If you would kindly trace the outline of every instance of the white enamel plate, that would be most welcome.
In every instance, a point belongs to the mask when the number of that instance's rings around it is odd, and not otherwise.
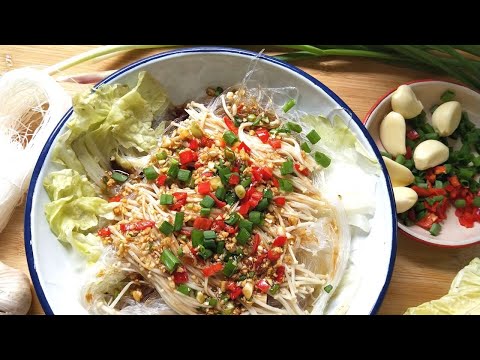
[[[344,108],[340,115],[371,156],[379,159],[382,169],[376,185],[375,216],[371,221],[372,229],[369,234],[353,233],[351,254],[349,266],[355,268],[356,277],[336,293],[335,306],[331,306],[329,313],[368,314],[375,313],[380,305],[390,280],[396,249],[396,216],[392,191],[386,170],[377,147],[360,121],[342,100],[323,84],[297,68],[266,56],[260,56],[259,65],[265,73],[265,87],[276,87],[295,86],[299,92],[298,108],[311,114],[328,114],[334,109]],[[25,243],[30,272],[36,292],[46,314],[85,314],[86,310],[80,304],[80,289],[84,283],[85,261],[74,254],[71,248],[63,246],[51,232],[44,215],[44,206],[49,200],[42,184],[44,176],[55,168],[50,161],[51,153],[58,136],[64,132],[72,111],[70,110],[59,123],[43,150],[35,168],[28,194],[25,215]],[[241,50],[220,48],[194,48],[163,53],[141,60],[118,71],[101,83],[123,83],[135,85],[138,71],[145,70],[158,79],[166,89],[173,103],[178,104],[194,99],[208,87],[220,85],[225,88],[241,82],[252,60],[257,54]]]

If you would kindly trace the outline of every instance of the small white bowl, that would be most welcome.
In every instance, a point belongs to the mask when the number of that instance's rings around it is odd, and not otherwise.
[[[444,81],[430,80],[418,80],[407,83],[412,89],[416,95],[417,99],[421,101],[427,116],[427,121],[431,123],[431,115],[430,111],[431,107],[440,102],[440,97],[445,91],[449,89],[455,92],[455,100],[459,101],[462,105],[463,110],[467,112],[471,121],[478,127],[480,127],[480,93],[459,84]],[[473,228],[466,228],[460,225],[457,218],[454,213],[455,209],[451,206],[447,213],[447,218],[442,224],[442,230],[438,236],[433,236],[427,231],[416,225],[408,227],[398,222],[398,226],[403,233],[409,237],[417,241],[430,244],[441,247],[446,247],[455,248],[469,246],[480,242],[480,224],[476,223]],[[379,126],[386,114],[391,111],[391,99],[392,93],[397,89],[393,89],[379,99],[365,116],[364,123],[379,149],[383,151],[384,149],[379,136]]]

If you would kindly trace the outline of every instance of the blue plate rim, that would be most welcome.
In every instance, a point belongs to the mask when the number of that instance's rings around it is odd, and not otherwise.
[[[350,109],[346,103],[324,84],[304,71],[294,66],[282,61],[266,55],[240,49],[224,47],[195,47],[193,48],[178,49],[160,53],[141,59],[126,66],[120,69],[103,80],[94,86],[95,88],[118,77],[120,75],[139,66],[161,58],[170,57],[184,54],[199,53],[218,53],[237,54],[252,57],[258,57],[265,61],[279,65],[292,71],[302,76],[321,89],[347,112],[360,129],[372,148],[381,166],[386,183],[391,205],[394,205],[394,198],[393,191],[385,164],[378,149],[368,131],[355,113]],[[49,151],[58,134],[74,111],[71,107],[62,118],[49,137],[39,156],[34,169],[28,191],[25,211],[24,216],[24,242],[28,266],[34,288],[41,305],[46,315],[54,315],[54,314],[47,300],[37,274],[33,252],[31,230],[31,216],[33,195],[39,175]],[[376,314],[382,303],[391,279],[395,262],[397,247],[397,219],[395,206],[391,206],[392,226],[392,245],[389,266],[384,284],[374,305],[370,312],[371,315]]]

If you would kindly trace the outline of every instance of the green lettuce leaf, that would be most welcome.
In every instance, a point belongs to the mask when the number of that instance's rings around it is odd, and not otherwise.
[[[53,153],[53,161],[87,176],[95,185],[95,190],[100,191],[104,186],[102,179],[104,172],[110,170],[110,160],[112,156],[138,157],[146,154],[156,146],[158,141],[158,135],[152,127],[153,120],[163,114],[170,104],[166,93],[159,83],[146,72],[139,72],[137,85],[131,90],[125,85],[104,85],[95,91],[82,94],[74,98],[74,118],[68,123],[69,130],[60,136]]]
[[[404,315],[480,315],[480,258],[475,258],[463,269],[457,274],[452,283],[448,294],[439,299],[424,303],[418,306],[407,309]]]
[[[101,253],[101,240],[98,236],[88,233],[94,230],[99,226],[99,218],[103,218],[109,220],[114,220],[114,216],[113,210],[117,203],[111,203],[99,197],[95,197],[95,191],[93,187],[88,181],[86,177],[71,169],[66,169],[48,174],[44,180],[44,187],[52,201],[45,206],[45,215],[52,231],[58,238],[62,242],[69,243],[90,261],[96,261]]]

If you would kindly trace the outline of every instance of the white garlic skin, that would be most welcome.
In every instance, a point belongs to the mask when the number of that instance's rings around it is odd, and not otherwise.
[[[409,185],[414,182],[414,176],[412,172],[406,167],[386,157],[382,157],[386,165],[393,187],[401,187]]]
[[[394,187],[393,189],[395,200],[397,213],[402,213],[407,211],[413,207],[418,200],[418,195],[415,191],[410,188],[406,187]]]
[[[391,100],[391,104],[393,111],[399,113],[406,119],[410,119],[415,117],[421,113],[423,109],[422,103],[417,99],[415,94],[411,88],[407,85],[401,85],[395,91],[392,95]]]
[[[443,163],[447,161],[449,157],[449,148],[441,142],[437,140],[427,140],[420,143],[415,149],[413,156],[415,167],[419,170],[425,170],[434,167]]]
[[[395,157],[399,155],[406,155],[406,125],[404,117],[400,114],[392,111],[385,116],[380,125],[380,138],[383,145],[386,151]]]
[[[456,130],[459,125],[461,118],[462,112],[462,108],[460,103],[456,101],[451,101],[444,103],[437,107],[432,116],[432,123],[433,127],[438,134],[443,137],[449,136]]]
[[[32,297],[29,278],[21,271],[8,266],[0,262],[0,315],[24,315],[28,313],[32,301]]]

